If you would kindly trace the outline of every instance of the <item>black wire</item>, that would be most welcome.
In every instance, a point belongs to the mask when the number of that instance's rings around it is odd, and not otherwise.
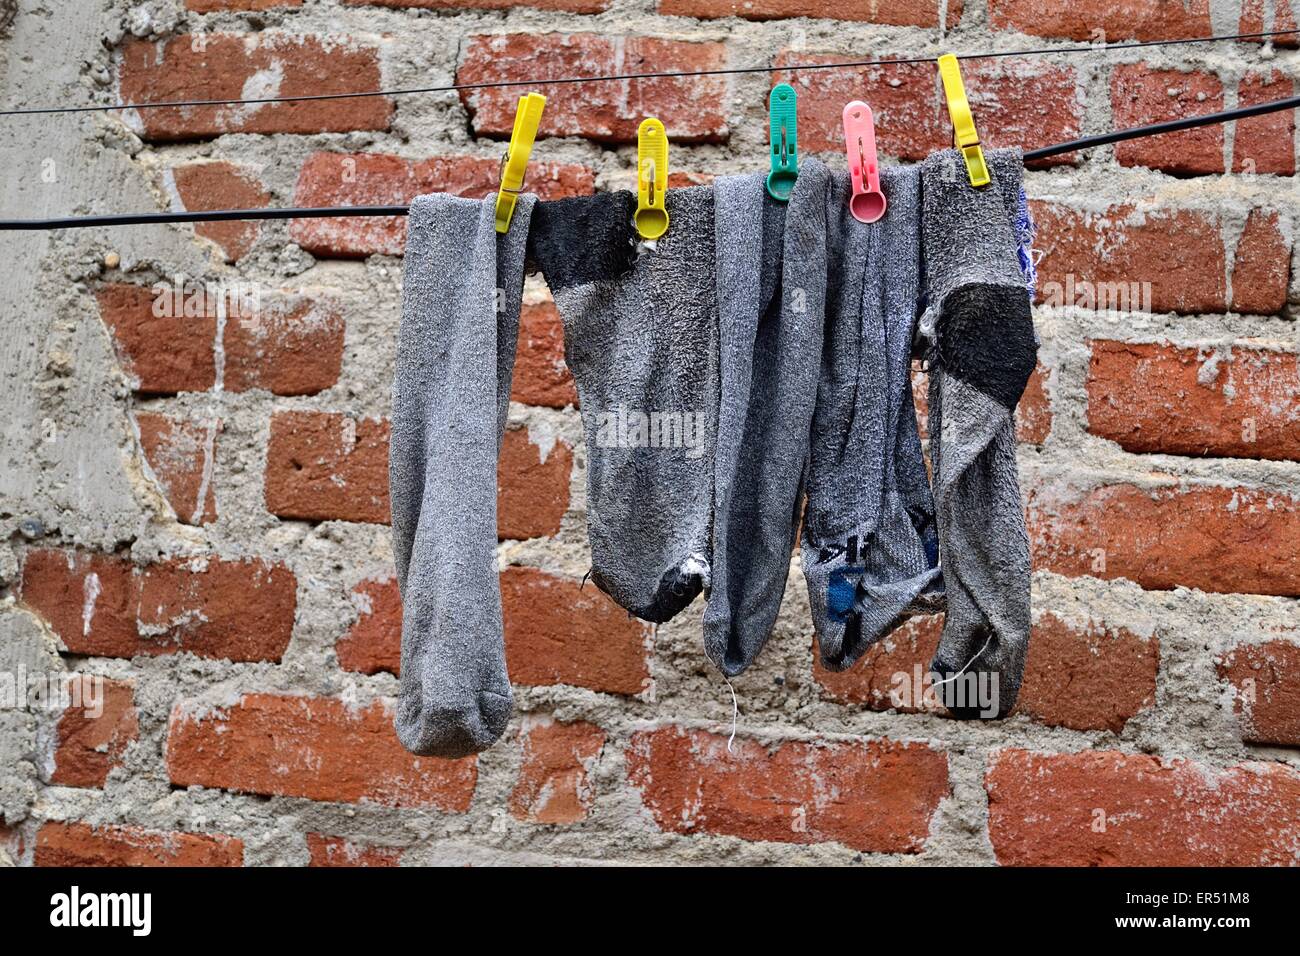
[[[107,215],[28,220],[0,220],[0,231],[33,230],[145,224],[245,220],[278,220],[316,218],[402,216],[408,213],[410,207],[403,205],[289,208],[276,208]],[[1225,111],[1130,128],[1078,139],[1025,152],[1023,158],[1028,162],[1078,150],[1146,136],[1163,134],[1300,107],[1300,95]]]
[[[246,99],[220,99],[184,100],[67,107],[43,107],[0,110],[0,116],[32,115],[207,106],[248,105],[415,94],[518,87],[535,87],[597,82],[839,69],[930,63],[936,58],[929,57],[844,61],[828,63],[757,67],[720,68],[707,70],[654,72],[531,80],[508,80],[437,86]],[[1300,33],[1300,29],[1176,39],[1140,41],[1116,44],[1000,51],[957,55],[960,60],[993,59],[1007,57],[1082,53],[1253,39],[1262,39]]]

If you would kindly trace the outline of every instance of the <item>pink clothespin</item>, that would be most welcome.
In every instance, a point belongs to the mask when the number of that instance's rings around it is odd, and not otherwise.
[[[872,111],[863,101],[852,101],[844,107],[843,122],[852,186],[852,194],[849,204],[852,215],[863,223],[875,222],[885,214],[887,202],[881,189]]]

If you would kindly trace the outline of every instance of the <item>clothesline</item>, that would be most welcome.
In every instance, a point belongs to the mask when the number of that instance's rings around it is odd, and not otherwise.
[[[433,87],[237,100],[196,100],[54,108],[37,108],[0,111],[1,116],[150,108],[256,104],[521,86],[530,86],[763,72],[767,73],[819,69],[855,68],[932,62],[929,57],[797,65],[560,78],[548,80],[501,81]],[[0,219],[0,231],[12,231],[225,221],[404,216],[410,212],[407,204],[327,207],[296,207],[115,214],[33,219]],[[1117,130],[1024,151],[1023,157],[1026,162],[1132,139],[1186,130],[1300,107],[1300,95],[1224,111]],[[1143,47],[1263,38],[1300,33],[1299,29],[1205,37],[1135,42],[1104,47],[1107,51]],[[959,60],[1062,53],[1099,52],[1095,46],[1054,49],[1046,48],[1024,51],[1006,51],[958,55]]]

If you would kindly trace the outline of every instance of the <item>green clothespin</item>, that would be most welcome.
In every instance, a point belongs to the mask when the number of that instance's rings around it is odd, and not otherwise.
[[[778,201],[787,202],[792,192],[798,171],[797,136],[796,130],[797,116],[797,93],[789,83],[780,83],[773,88],[769,97],[771,168],[766,184],[769,195]]]

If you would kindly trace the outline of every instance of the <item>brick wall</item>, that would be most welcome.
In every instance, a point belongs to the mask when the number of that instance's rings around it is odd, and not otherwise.
[[[654,630],[585,587],[584,452],[557,316],[541,282],[530,279],[499,485],[501,579],[516,716],[501,743],[479,757],[449,762],[407,755],[391,731],[401,617],[388,544],[387,413],[400,295],[403,220],[303,220],[14,236],[24,325],[5,408],[35,433],[5,464],[29,476],[5,486],[1,619],[7,667],[104,679],[103,712],[0,712],[0,857],[26,863],[377,865],[561,860],[982,863],[1295,863],[1300,813],[1300,382],[1297,366],[1295,116],[1282,113],[1051,160],[1026,179],[1040,227],[1040,364],[1018,413],[1022,476],[1035,562],[1033,639],[1019,711],[1003,723],[961,723],[924,707],[890,709],[890,682],[930,660],[941,622],[914,620],[841,675],[815,667],[806,596],[797,566],[778,628],[761,662],[734,683],[741,716],[731,745],[732,691],[704,660],[695,613]],[[911,0],[891,4],[702,0],[175,0],[53,23],[21,14],[6,56],[43,46],[75,66],[62,89],[16,74],[13,103],[277,95],[580,74],[771,64],[800,89],[801,147],[838,163],[840,108],[856,97],[875,107],[880,149],[891,161],[919,159],[950,137],[932,66],[800,72],[794,64],[893,55],[1150,39],[1296,26],[1295,0],[1043,3],[1038,0]],[[9,214],[403,202],[422,192],[490,193],[518,89],[41,119],[23,156]],[[1294,95],[1300,59],[1291,40],[971,62],[964,70],[985,143],[1032,147],[1109,129]],[[675,185],[765,163],[767,75],[552,87],[528,186],[548,198],[630,186],[636,123],[654,113],[669,129]],[[166,316],[154,304],[180,271],[205,286]],[[64,192],[40,191],[44,159],[63,169]],[[65,130],[53,154],[38,130]]]

